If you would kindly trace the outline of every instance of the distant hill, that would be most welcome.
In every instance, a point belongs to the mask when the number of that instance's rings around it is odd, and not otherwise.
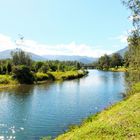
[[[116,52],[117,53],[119,53],[123,58],[124,56],[126,51],[127,52],[128,51],[128,47],[126,47]]]
[[[7,50],[0,52],[0,59],[4,59],[11,58],[11,52],[13,51],[13,52],[18,50],[20,49],[13,49],[13,50]],[[28,52],[27,52],[31,57],[32,59],[36,61],[41,61],[46,59],[41,56]]]
[[[47,59],[48,60],[52,60],[67,61],[77,61],[87,64],[87,63],[91,63],[97,60],[97,58],[82,56],[78,56],[74,55],[70,56],[62,55],[44,55],[43,57]]]
[[[97,58],[88,57],[84,56],[74,56],[58,55],[46,55],[42,56],[29,52],[26,53],[30,53],[29,54],[34,61],[38,61],[51,60],[67,61],[76,61],[81,62],[86,64],[91,63],[97,60]],[[11,53],[12,51],[16,51],[20,49],[14,49],[12,50],[7,50],[0,52],[0,59],[4,59],[11,58]]]

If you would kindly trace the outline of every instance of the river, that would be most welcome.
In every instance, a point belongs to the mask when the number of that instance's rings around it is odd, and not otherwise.
[[[107,72],[95,70],[89,70],[88,76],[79,79],[61,82],[54,82],[38,85],[23,86],[17,87],[10,89],[6,89],[0,90],[0,139],[8,140],[6,139],[15,140],[37,140],[43,136],[50,136],[54,137],[62,133],[67,129],[69,125],[74,124],[79,124],[83,119],[91,114],[98,112],[119,101],[123,99],[123,94],[125,91],[125,80],[123,72]]]

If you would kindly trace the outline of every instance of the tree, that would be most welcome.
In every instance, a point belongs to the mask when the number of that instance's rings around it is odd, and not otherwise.
[[[76,65],[77,70],[81,69],[81,66],[79,62],[77,62]]]
[[[12,69],[12,65],[11,62],[8,61],[7,64],[6,68],[7,70],[8,75],[10,72],[11,74]]]
[[[117,53],[115,53],[111,56],[110,60],[111,58],[110,66],[114,68],[115,67],[122,66],[123,60],[121,56]]]
[[[103,69],[108,70],[110,66],[110,57],[109,56],[105,54],[105,55],[100,57],[98,61],[97,66],[99,69]]]
[[[48,64],[44,63],[39,70],[40,72],[47,73],[49,71],[49,67]]]
[[[33,75],[30,70],[28,66],[22,65],[17,65],[19,66],[15,66],[13,69],[13,77],[18,80],[19,83],[24,84],[33,84],[34,80],[35,80]]]
[[[37,71],[42,67],[44,63],[40,61],[36,62],[34,62],[34,63],[35,72],[39,72]]]
[[[131,13],[131,16],[130,16],[132,20],[132,23],[134,28],[130,34],[128,38],[129,52],[128,50],[129,56],[129,67],[131,68],[139,71],[140,69],[140,1],[138,0],[123,0],[123,4],[129,9],[130,9]]]
[[[124,55],[124,65],[125,67],[129,67],[129,51],[127,51]]]
[[[11,52],[12,57],[12,61],[15,66],[18,65],[22,65],[31,66],[32,61],[30,55],[21,50],[17,50],[19,51]]]

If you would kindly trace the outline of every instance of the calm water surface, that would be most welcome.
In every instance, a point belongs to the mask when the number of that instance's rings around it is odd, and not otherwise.
[[[123,99],[122,93],[125,92],[125,88],[124,73],[118,72],[106,72],[95,70],[90,70],[88,76],[80,79],[68,81],[60,82],[56,82],[33,86],[21,86],[16,88],[10,89],[1,90],[0,93],[0,140],[2,139],[6,140],[9,139],[14,140],[12,139],[21,140],[37,140],[43,136],[52,136],[54,137],[63,132],[67,129],[70,124],[80,124],[81,120],[89,115],[97,112],[102,110],[108,106],[114,103],[119,101]]]

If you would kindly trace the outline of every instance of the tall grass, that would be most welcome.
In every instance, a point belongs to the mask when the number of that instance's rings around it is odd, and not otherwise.
[[[0,84],[14,84],[15,82],[12,78],[12,76],[8,75],[0,75]]]
[[[84,71],[68,71],[66,72],[52,72],[50,73],[54,76],[55,80],[68,80],[84,77],[82,76],[86,75],[86,72]]]

